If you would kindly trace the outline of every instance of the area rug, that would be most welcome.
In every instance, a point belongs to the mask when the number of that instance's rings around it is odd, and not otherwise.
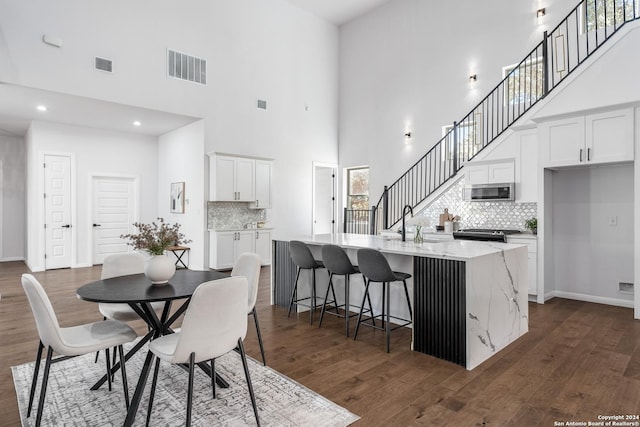
[[[119,371],[110,393],[106,384],[96,391],[89,390],[90,386],[98,380],[105,370],[103,356],[97,365],[93,363],[94,355],[90,354],[53,364],[51,368],[42,422],[43,426],[122,426],[126,413]],[[272,369],[248,358],[251,378],[255,392],[261,426],[347,426],[360,418],[356,415]],[[250,426],[256,424],[239,355],[232,352],[216,360],[216,371],[230,383],[229,389],[216,388],[218,398],[212,399],[210,378],[197,369],[194,381],[194,393],[192,417],[192,426]],[[188,374],[182,368],[162,362],[152,410],[151,426],[179,426],[185,424]],[[25,418],[34,363],[11,367],[23,426],[35,425],[37,406],[37,393],[31,417]],[[132,397],[146,352],[142,350],[127,362],[127,373],[130,392]],[[135,425],[144,425],[148,406],[148,399],[152,377],[151,372],[136,418]],[[44,359],[40,371],[40,380],[44,366]]]

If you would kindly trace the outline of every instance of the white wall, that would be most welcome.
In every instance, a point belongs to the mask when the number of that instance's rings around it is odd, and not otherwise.
[[[558,24],[576,4],[577,0],[526,1],[501,0],[452,2],[448,1],[395,0],[361,18],[342,26],[340,32],[340,167],[366,164],[370,166],[370,193],[374,203],[380,197],[384,185],[390,185],[441,138],[441,126],[460,120],[502,80],[502,67],[519,62],[542,40],[543,32]],[[536,19],[536,9],[545,6],[547,15]],[[409,129],[412,133],[411,144],[405,144],[403,135]],[[478,74],[477,83],[470,84],[468,78],[470,74]]]
[[[92,262],[92,249],[89,244],[93,230],[90,214],[91,206],[90,193],[91,175],[111,175],[118,174],[138,177],[140,185],[140,198],[139,203],[140,221],[147,222],[154,220],[157,214],[158,198],[158,138],[133,134],[120,133],[42,122],[33,122],[27,135],[27,219],[28,248],[27,263],[32,270],[37,271],[44,269],[44,234],[42,225],[44,221],[42,201],[43,187],[43,173],[42,162],[44,154],[72,154],[72,191],[75,195],[75,204],[72,208],[72,223],[75,239],[72,243],[75,247],[76,258],[71,260],[73,267],[91,266]]]
[[[25,189],[26,175],[25,142],[23,138],[13,137],[0,134],[0,170],[1,174],[0,180],[0,261],[23,260],[25,256]]]
[[[188,262],[191,269],[206,269],[207,263],[206,245],[207,237],[206,183],[204,145],[204,121],[199,121],[159,137],[158,176],[158,215],[163,218],[169,223],[180,223],[181,231],[190,242],[186,246],[190,247],[189,253],[184,255],[183,260]],[[170,213],[170,184],[174,182],[185,182],[185,214]]]
[[[627,301],[630,307],[633,303],[633,295],[618,292],[618,282],[634,282],[634,219],[633,182],[634,170],[633,165],[617,165],[592,168],[570,168],[553,172],[552,206],[554,270],[555,293],[562,297],[564,293],[598,298]],[[610,217],[615,217],[617,225],[609,225]]]
[[[187,3],[151,0],[130,1],[116,0],[105,3],[90,3],[80,0],[31,0],[23,2],[0,0],[0,80],[24,85],[205,118],[205,152],[214,151],[270,158],[274,159],[274,207],[268,219],[273,227],[286,229],[296,234],[311,232],[311,188],[312,162],[337,163],[338,113],[338,28],[281,0],[191,0]],[[167,47],[204,58],[208,60],[208,85],[204,86],[167,78],[165,64]],[[92,70],[94,55],[114,60],[114,74],[109,74]],[[59,49],[43,44],[41,40],[43,33],[63,38],[63,47]],[[256,108],[257,99],[266,99],[268,109],[264,111]]]

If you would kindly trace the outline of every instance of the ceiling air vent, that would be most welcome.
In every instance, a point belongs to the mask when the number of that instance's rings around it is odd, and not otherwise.
[[[111,73],[113,72],[113,65],[112,60],[102,58],[98,57],[95,57],[95,69]]]
[[[206,85],[206,60],[204,59],[167,49],[167,58],[168,76],[175,78],[192,82],[204,85]]]

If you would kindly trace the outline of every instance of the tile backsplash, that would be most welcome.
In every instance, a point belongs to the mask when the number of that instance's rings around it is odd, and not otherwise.
[[[232,230],[243,229],[248,223],[262,221],[266,221],[266,209],[249,209],[249,203],[239,202],[208,202],[207,207],[208,230]]]
[[[435,230],[435,225],[439,224],[439,215],[447,208],[449,213],[460,217],[460,228],[489,228],[525,230],[524,222],[537,216],[537,203],[497,202],[468,202],[463,200],[462,196],[464,185],[464,179],[461,179],[428,207],[415,215],[428,218],[430,225],[428,230]]]

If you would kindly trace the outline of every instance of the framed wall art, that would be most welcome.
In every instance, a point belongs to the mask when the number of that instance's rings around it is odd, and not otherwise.
[[[184,213],[185,205],[184,200],[184,196],[185,182],[177,182],[175,183],[171,183],[170,196],[171,194],[170,203],[170,213]]]

